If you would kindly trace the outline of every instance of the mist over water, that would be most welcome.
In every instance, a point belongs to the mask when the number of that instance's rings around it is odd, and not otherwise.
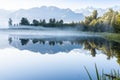
[[[52,28],[46,27],[48,28],[43,27],[39,27],[37,28],[33,26],[34,27],[30,26],[23,26],[19,28],[17,27],[13,28],[15,27],[12,28],[0,29],[0,33],[1,32],[5,34],[15,34],[13,35],[17,34],[18,36],[18,34],[23,35],[29,35],[27,36],[32,35],[38,35],[35,37],[40,36],[56,36],[54,37],[61,36],[72,36],[70,37],[74,36],[99,36],[97,35],[93,35],[95,34],[91,35],[92,34],[89,35],[89,33],[87,33],[83,32],[76,28],[77,29],[73,28],[66,28],[68,29],[64,28]],[[25,28],[22,28],[23,27]]]
[[[0,48],[0,79],[3,80],[16,80],[25,79],[34,80],[32,79],[41,80],[79,80],[83,79],[84,80],[88,80],[87,74],[85,70],[84,71],[84,67],[85,65],[93,76],[95,75],[95,71],[94,64],[96,63],[100,72],[101,74],[103,68],[105,73],[110,73],[111,69],[115,69],[117,70],[119,69],[119,65],[118,60],[119,62],[119,57],[115,57],[120,54],[114,53],[111,52],[113,51],[117,52],[119,49],[119,47],[115,48],[111,46],[115,46],[113,45],[119,46],[120,44],[116,42],[112,42],[102,38],[100,36],[96,35],[91,35],[88,33],[81,32],[74,30],[75,31],[69,30],[55,29],[50,29],[44,28],[46,29],[37,30],[33,30],[19,29],[21,30],[13,29],[8,29],[0,30],[0,38],[1,36],[0,43],[1,41]]]

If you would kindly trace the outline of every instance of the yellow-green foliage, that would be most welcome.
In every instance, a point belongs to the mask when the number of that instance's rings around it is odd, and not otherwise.
[[[119,13],[116,18],[116,20],[114,26],[115,32],[118,33],[120,32],[120,13]]]
[[[117,17],[116,21],[116,25],[120,26],[120,14],[118,14]]]
[[[94,10],[92,14],[92,15],[85,17],[85,19],[83,23],[84,23],[84,25],[88,27],[90,26],[92,27],[88,28],[88,30],[97,31],[102,31],[107,32],[105,31],[110,32],[116,32],[116,33],[120,32],[120,13],[118,13],[118,12],[111,9],[110,9],[104,14],[102,15],[104,16],[98,17],[97,18],[98,12],[97,14],[97,10]]]
[[[95,18],[94,21],[93,19],[89,25],[91,26],[95,26],[97,22],[97,20]]]

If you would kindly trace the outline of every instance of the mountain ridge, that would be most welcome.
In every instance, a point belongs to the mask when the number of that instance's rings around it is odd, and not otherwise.
[[[13,24],[19,23],[22,17],[24,17],[28,18],[28,20],[32,21],[34,19],[38,19],[36,20],[42,19],[46,19],[47,21],[51,18],[56,18],[56,20],[58,20],[62,19],[66,22],[73,22],[71,21],[78,22],[84,20],[85,16],[89,16],[92,12],[94,10],[98,10],[98,16],[102,16],[108,9],[109,8],[104,9],[100,8],[89,7],[80,9],[78,9],[74,11],[68,8],[66,8],[64,9],[53,6],[43,6],[39,7],[35,7],[28,9],[20,9],[15,11],[11,11],[2,9],[0,9],[0,22],[1,22],[0,26],[3,25],[7,26],[8,24],[8,19],[11,18],[12,18],[13,22]],[[120,10],[120,6],[114,6],[110,8],[114,8],[112,9],[116,11]]]
[[[51,6],[49,7],[41,6],[43,7],[36,7],[25,10],[26,9],[21,9],[14,12],[9,15],[12,19],[16,20],[17,19],[22,19],[20,18],[25,17],[29,19],[29,20],[36,19],[44,19],[49,20],[50,18],[54,18],[58,20],[62,19],[66,22],[70,22],[75,21],[76,22],[80,21],[84,19],[84,15],[80,13],[76,13],[70,9],[63,9]]]
[[[114,10],[115,11],[120,11],[120,6],[115,6],[108,8],[103,9],[105,8],[96,8],[91,6],[89,7],[78,9],[77,8],[74,12],[78,13],[82,13],[84,16],[88,16],[91,15],[91,14],[93,10],[97,10],[98,12],[98,16],[102,16],[102,15],[109,10],[107,9],[111,9],[110,8]]]

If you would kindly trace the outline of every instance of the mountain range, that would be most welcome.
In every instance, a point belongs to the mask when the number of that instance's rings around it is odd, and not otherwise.
[[[40,7],[36,7],[29,9],[22,9],[15,11],[11,12],[11,11],[4,10],[0,10],[0,20],[1,24],[6,23],[6,24],[8,23],[8,19],[11,18],[15,24],[20,22],[20,20],[23,16],[24,17],[28,18],[29,21],[32,21],[34,19],[40,20],[41,19],[46,19],[47,21],[51,18],[55,18],[57,20],[63,19],[65,23],[66,22],[71,22],[73,21],[78,22],[82,20],[84,20],[84,15],[81,13],[76,13],[70,9],[62,9],[52,6],[48,7],[44,6]],[[5,21],[7,22],[4,22]]]
[[[93,10],[97,10],[99,14],[98,15],[98,16],[102,16],[108,9],[109,8],[105,9],[99,8],[89,7],[82,9],[77,9],[74,11],[70,10],[72,9],[66,8],[68,9],[63,9],[53,6],[48,6],[50,7],[44,6],[40,7],[36,7],[28,9],[22,9],[14,11],[11,11],[0,9],[0,26],[2,25],[6,26],[4,25],[8,25],[8,19],[11,18],[12,18],[13,22],[13,24],[19,23],[22,17],[24,17],[28,18],[28,20],[32,21],[34,19],[40,20],[41,19],[46,19],[47,21],[51,18],[54,18],[58,20],[63,19],[65,23],[66,22],[73,22],[71,21],[78,22],[84,20],[84,17],[89,15],[91,14]],[[112,9],[117,11],[120,10],[120,6],[115,6],[110,8],[112,8]]]
[[[107,9],[99,8],[89,7],[80,9],[76,9],[74,12],[78,13],[82,13],[84,16],[88,16],[91,15],[91,14],[93,10],[97,10],[98,12],[98,16],[101,16],[111,8],[112,9],[115,11],[120,11],[120,6],[112,6],[114,7],[106,8]]]

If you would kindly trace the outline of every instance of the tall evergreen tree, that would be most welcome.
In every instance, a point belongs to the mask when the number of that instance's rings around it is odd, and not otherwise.
[[[35,19],[33,21],[33,26],[39,26],[39,21]]]
[[[92,13],[92,17],[93,19],[97,19],[97,14],[98,16],[97,10],[94,10]]]
[[[30,23],[27,18],[24,18],[24,16],[21,20],[20,25],[30,25]]]
[[[9,26],[12,26],[12,19],[10,17],[8,22]]]

